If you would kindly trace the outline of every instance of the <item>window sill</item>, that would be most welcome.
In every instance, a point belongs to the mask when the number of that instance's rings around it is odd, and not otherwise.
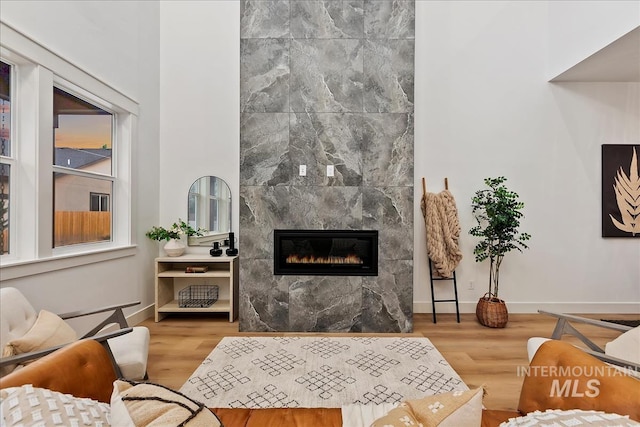
[[[50,258],[25,261],[7,262],[2,264],[2,281],[20,278],[86,265],[135,255],[136,251],[136,245],[121,247],[78,254],[71,254],[55,256]]]

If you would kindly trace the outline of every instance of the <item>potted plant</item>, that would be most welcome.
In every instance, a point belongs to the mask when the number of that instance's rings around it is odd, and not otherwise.
[[[160,241],[166,240],[167,242],[164,247],[164,249],[168,256],[179,256],[183,254],[186,248],[185,244],[180,241],[180,240],[183,235],[190,236],[201,236],[208,230],[201,228],[196,229],[179,218],[177,222],[174,222],[170,228],[154,226],[144,235],[153,240]]]
[[[489,290],[479,301],[476,308],[476,314],[479,322],[485,326],[501,328],[506,326],[508,319],[508,314],[505,302],[499,298],[499,288],[500,268],[505,254],[515,249],[521,251],[529,246],[525,243],[531,236],[527,233],[518,232],[524,204],[518,200],[518,194],[508,189],[504,184],[507,180],[504,176],[495,178],[485,178],[484,183],[490,188],[477,191],[472,199],[472,212],[478,224],[469,230],[469,234],[483,239],[474,247],[474,252],[476,263],[490,259]]]

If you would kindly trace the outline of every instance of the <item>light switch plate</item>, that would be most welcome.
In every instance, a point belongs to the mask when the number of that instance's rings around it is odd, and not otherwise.
[[[300,165],[299,168],[299,175],[302,176],[306,176],[306,165]]]
[[[329,177],[333,177],[334,175],[334,165],[327,165],[327,176]]]

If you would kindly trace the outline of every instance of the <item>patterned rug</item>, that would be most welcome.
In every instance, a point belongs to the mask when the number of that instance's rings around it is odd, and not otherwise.
[[[397,403],[401,401],[454,390],[467,390],[468,388],[431,342],[426,338],[394,337],[224,337],[180,389],[182,393],[211,407],[230,408],[251,408],[314,407],[337,408],[349,403]]]

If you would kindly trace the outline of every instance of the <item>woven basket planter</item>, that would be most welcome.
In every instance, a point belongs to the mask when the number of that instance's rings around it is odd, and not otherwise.
[[[479,322],[484,326],[495,328],[503,328],[507,325],[508,319],[508,313],[506,305],[504,301],[487,293],[481,298],[479,300],[476,307],[476,315]]]

